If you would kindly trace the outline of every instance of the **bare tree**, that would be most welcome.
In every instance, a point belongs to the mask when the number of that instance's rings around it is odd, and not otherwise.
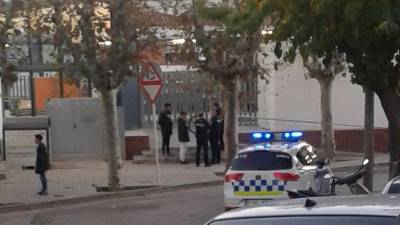
[[[73,63],[66,68],[70,74],[74,74],[91,80],[95,89],[100,93],[103,104],[105,120],[105,126],[108,145],[109,187],[111,191],[116,191],[120,189],[120,180],[118,172],[120,167],[119,159],[120,145],[120,137],[117,124],[117,117],[115,101],[116,96],[116,92],[126,78],[135,75],[138,71],[133,68],[137,68],[138,63],[135,59],[138,54],[139,44],[139,34],[140,29],[136,19],[132,17],[136,11],[140,11],[143,6],[143,2],[139,1],[126,1],[122,0],[104,1],[89,0],[84,2],[73,0],[68,0],[64,1],[54,0],[52,14],[53,12],[52,21],[55,26],[54,40],[58,48],[66,54],[70,54],[73,58]]]
[[[240,4],[232,4],[220,6],[207,6],[204,2],[195,0],[193,5],[194,9],[191,14],[194,26],[194,36],[198,55],[197,58],[200,62],[201,69],[211,75],[213,79],[219,83],[222,87],[224,99],[225,124],[224,131],[224,137],[226,160],[225,170],[228,169],[234,157],[238,147],[238,85],[240,80],[252,79],[256,79],[261,70],[257,60],[257,52],[262,41],[261,30],[264,24],[264,20],[258,20],[254,21],[250,15],[260,13],[256,8],[250,8],[251,10],[245,11],[243,6],[247,4],[251,6],[254,1],[247,1]],[[248,26],[242,25],[250,21],[255,22]]]
[[[10,62],[8,54],[11,49],[16,47],[11,45],[11,41],[21,35],[21,31],[16,26],[16,18],[20,15],[20,11],[23,7],[22,1],[7,1],[1,0],[0,3],[0,75],[2,79],[2,82],[5,87],[10,85],[16,81],[15,71],[16,67],[16,62]]]
[[[332,110],[332,90],[333,82],[336,76],[343,73],[345,69],[345,55],[340,53],[336,50],[325,60],[327,63],[319,62],[323,60],[318,59],[318,56],[314,54],[307,55],[303,53],[303,66],[307,69],[309,73],[309,77],[317,80],[319,84],[321,97],[320,98],[321,120],[321,147],[323,154],[323,158],[334,159],[336,147],[334,135],[333,121]]]

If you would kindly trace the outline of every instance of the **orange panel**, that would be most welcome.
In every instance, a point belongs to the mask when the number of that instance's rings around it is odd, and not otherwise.
[[[45,106],[45,104],[49,99],[56,98],[60,98],[59,78],[34,78],[35,91],[36,111],[40,111],[44,110]],[[64,97],[69,98],[79,97],[79,95],[78,88],[74,85],[69,84],[65,82],[64,83]]]
[[[63,84],[64,88],[64,98],[75,98],[80,97],[79,92],[79,90],[77,86],[66,82],[64,80]],[[57,84],[59,81],[59,79],[57,79]]]

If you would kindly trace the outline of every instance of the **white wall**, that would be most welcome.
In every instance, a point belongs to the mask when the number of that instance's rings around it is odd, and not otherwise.
[[[259,81],[259,93],[258,100],[259,108],[258,117],[262,117],[278,119],[302,121],[320,121],[320,91],[318,83],[315,79],[305,79],[306,71],[301,63],[301,59],[299,57],[293,65],[285,65],[280,67],[279,72],[271,68],[269,81],[268,85],[262,80]],[[335,124],[345,124],[350,125],[363,126],[364,120],[364,94],[361,87],[350,82],[350,75],[346,77],[338,76],[334,81],[332,97],[333,119]],[[297,129],[319,129],[319,124],[313,124],[298,122],[266,122],[261,119],[261,125],[272,130]],[[387,121],[379,100],[376,96],[375,107],[375,127],[387,127]],[[347,127],[336,125],[335,128],[342,129],[354,129],[358,127]],[[271,67],[272,61],[270,59],[263,63]]]

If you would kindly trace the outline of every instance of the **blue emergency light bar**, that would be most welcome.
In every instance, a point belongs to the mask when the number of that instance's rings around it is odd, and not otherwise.
[[[263,137],[262,133],[253,133],[252,136],[254,139],[261,139]]]
[[[253,133],[252,136],[253,140],[259,140],[270,141],[274,138],[274,134],[272,133],[256,132],[258,133]]]
[[[279,141],[286,142],[293,142],[298,141],[304,136],[303,132],[299,131],[289,131],[287,132],[256,132],[251,134],[252,140],[255,142],[281,142]]]

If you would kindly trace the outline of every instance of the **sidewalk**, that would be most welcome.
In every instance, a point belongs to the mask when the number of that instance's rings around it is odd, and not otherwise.
[[[45,197],[40,197],[36,195],[40,187],[39,181],[33,170],[22,170],[20,166],[9,163],[0,167],[0,173],[5,173],[7,177],[6,180],[0,181],[0,205],[28,203],[34,203],[46,201],[53,201],[59,199],[63,199],[80,197],[99,194],[97,193],[95,186],[107,186],[107,166],[106,162],[94,161],[85,161],[87,162],[61,163],[55,164],[53,169],[48,172],[49,188],[49,196]],[[203,167],[198,168],[193,164],[184,165],[170,164],[161,164],[161,185],[178,185],[220,180],[214,173],[223,171],[223,164],[207,168]],[[156,185],[156,168],[154,164],[150,165],[136,165],[126,160],[120,173],[121,183],[125,186],[147,186]]]
[[[55,163],[53,169],[48,172],[49,186],[49,196],[45,197],[40,197],[36,195],[39,189],[39,181],[33,170],[21,170],[21,162],[26,163],[27,159],[22,160],[12,160],[5,162],[0,162],[0,174],[6,174],[6,180],[0,180],[0,206],[7,205],[37,203],[99,195],[95,186],[107,186],[107,162],[95,161]],[[216,172],[222,172],[224,168],[223,164],[207,168],[203,167],[198,168],[193,164],[184,165],[178,164],[161,164],[161,177],[162,185],[172,186],[176,185],[191,184],[214,181],[220,181],[223,179],[215,175]],[[134,164],[129,161],[125,161],[121,173],[121,183],[125,186],[149,186],[156,185],[156,168],[154,164]],[[349,170],[360,165],[363,158],[361,154],[349,153],[338,153],[337,161],[331,165],[333,170]],[[376,163],[380,164],[388,162],[388,154],[376,154]]]
[[[338,153],[337,160],[330,167],[334,170],[338,170],[343,171],[356,167],[356,168],[361,166],[362,164],[363,158],[363,154],[353,153],[347,153],[350,155],[343,155],[343,153]],[[389,166],[389,154],[383,153],[376,153],[374,157],[375,162],[373,163],[377,166]],[[345,160],[340,160],[342,158]],[[351,169],[350,172],[352,172]]]

